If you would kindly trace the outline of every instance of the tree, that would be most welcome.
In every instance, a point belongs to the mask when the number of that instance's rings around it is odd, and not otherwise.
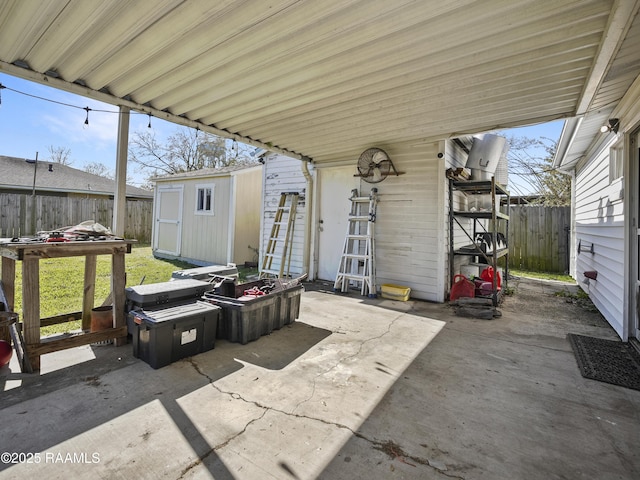
[[[67,148],[61,147],[55,147],[51,144],[48,148],[50,162],[70,166],[74,162],[70,158],[71,151]]]
[[[111,179],[114,179],[115,177],[111,171],[103,164],[98,162],[92,162],[85,165],[84,170],[85,172],[93,174],[99,176]]]
[[[154,131],[134,132],[133,137],[130,143],[129,158],[131,162],[137,164],[140,170],[152,175],[172,174],[208,168],[216,168],[243,163],[253,163],[248,154],[248,146],[241,150],[235,141],[235,148],[227,148],[227,143],[225,139],[199,130],[179,128],[164,143],[158,142]]]
[[[534,202],[549,206],[556,206],[569,205],[571,197],[571,182],[570,177],[553,168],[552,162],[557,146],[557,141],[544,137],[534,139],[526,137],[508,137],[507,141],[509,145],[509,150],[507,155],[509,168],[509,175],[516,176],[530,185],[534,194],[539,195],[540,199]]]

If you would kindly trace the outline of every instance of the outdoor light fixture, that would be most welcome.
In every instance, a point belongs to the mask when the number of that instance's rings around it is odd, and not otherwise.
[[[619,125],[619,119],[615,118],[612,118],[608,120],[608,124],[601,127],[600,130],[603,133],[612,132],[616,134],[618,133]]]

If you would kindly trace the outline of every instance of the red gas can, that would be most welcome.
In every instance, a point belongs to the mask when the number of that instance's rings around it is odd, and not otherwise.
[[[475,284],[471,281],[464,275],[459,274],[454,276],[453,283],[450,293],[450,301],[454,301],[458,298],[465,297],[475,297]]]

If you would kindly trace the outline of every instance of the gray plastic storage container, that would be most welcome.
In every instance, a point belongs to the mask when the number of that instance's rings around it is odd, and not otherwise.
[[[222,308],[218,329],[217,337],[234,342],[245,344],[295,321],[299,314],[301,294],[304,288],[302,284],[256,297],[247,297],[243,295],[245,290],[265,285],[265,280],[236,285],[235,288],[234,297],[216,294],[210,291],[204,294],[203,299]]]
[[[140,307],[144,308],[153,306],[164,305],[179,302],[190,299],[197,300],[207,291],[211,290],[214,286],[209,283],[204,281],[192,279],[187,279],[177,282],[173,281],[150,284],[139,285],[126,288],[127,310],[131,310],[135,307]]]
[[[168,307],[158,307],[150,309],[140,309],[129,312],[130,322],[133,326],[133,351],[134,357],[142,359],[155,369],[160,368],[181,359],[214,349],[220,312],[219,307],[206,302],[197,301]]]

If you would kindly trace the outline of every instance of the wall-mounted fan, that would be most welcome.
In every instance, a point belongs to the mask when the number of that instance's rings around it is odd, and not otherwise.
[[[384,180],[392,170],[395,175],[399,175],[387,153],[382,149],[374,147],[363,151],[358,160],[357,164],[358,176],[362,177],[367,183],[378,183]]]

